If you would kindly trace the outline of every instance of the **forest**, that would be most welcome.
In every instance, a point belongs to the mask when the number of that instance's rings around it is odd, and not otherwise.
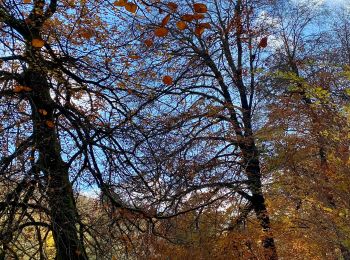
[[[0,260],[89,260],[278,260],[350,260],[350,3],[346,1],[308,0],[0,0]]]

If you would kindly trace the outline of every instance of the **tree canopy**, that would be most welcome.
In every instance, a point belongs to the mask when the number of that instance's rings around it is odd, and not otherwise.
[[[0,0],[0,17],[0,259],[262,259],[350,259],[349,179],[350,169],[350,12],[346,6],[331,7],[319,1],[269,0],[151,1],[103,0]]]

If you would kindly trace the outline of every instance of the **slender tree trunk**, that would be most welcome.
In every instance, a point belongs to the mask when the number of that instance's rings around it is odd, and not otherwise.
[[[253,206],[255,213],[263,232],[262,244],[264,251],[264,259],[273,260],[278,259],[277,252],[273,236],[271,229],[270,219],[266,208],[265,199],[262,190],[261,177],[261,173],[258,154],[254,141],[251,141],[249,145],[244,147],[242,149],[246,167],[246,173],[248,178],[249,188],[252,194],[251,202]]]
[[[50,87],[46,78],[46,73],[39,69],[37,63],[29,64],[29,68],[25,73],[25,77],[24,81],[27,87],[31,87],[30,97],[33,125],[35,147],[39,152],[39,166],[44,174],[47,185],[47,195],[50,208],[53,236],[56,246],[57,255],[56,260],[67,260],[71,259],[78,260],[83,260],[87,259],[85,251],[83,246],[79,239],[77,230],[78,216],[74,200],[71,184],[69,180],[69,176],[68,167],[61,157],[61,149],[59,141],[55,131],[54,121],[55,121],[53,101],[50,95]]]

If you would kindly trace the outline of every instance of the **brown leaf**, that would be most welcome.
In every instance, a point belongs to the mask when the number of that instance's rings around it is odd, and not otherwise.
[[[193,5],[195,12],[200,13],[206,13],[207,11],[207,6],[205,4],[201,3],[194,3]]]
[[[151,47],[153,44],[153,40],[151,39],[146,39],[144,42],[144,43],[147,47]]]
[[[194,19],[194,15],[190,14],[185,14],[181,16],[181,19],[184,21],[188,22],[192,22]]]
[[[161,26],[164,27],[167,25],[170,19],[170,14],[168,14],[168,15],[164,17],[161,23]]]
[[[195,35],[197,35],[199,37],[202,35],[205,30],[205,28],[199,25],[196,25],[195,30]]]
[[[199,23],[198,26],[201,27],[205,28],[206,29],[210,29],[211,28],[211,24],[207,22],[208,23]]]
[[[178,7],[179,6],[175,3],[173,2],[169,2],[168,1],[167,6],[172,12],[176,12]]]
[[[44,116],[48,114],[48,112],[44,109],[38,109],[38,112],[43,115],[44,115]]]
[[[114,6],[118,6],[121,7],[126,6],[127,2],[127,0],[118,0],[114,2]]]
[[[182,31],[183,29],[184,31],[187,27],[187,23],[184,21],[178,21],[176,24],[177,28]]]
[[[268,37],[263,37],[260,41],[259,43],[259,47],[262,48],[266,48],[267,46],[268,41]]]
[[[125,9],[130,12],[132,13],[136,13],[137,9],[137,5],[133,3],[129,2],[125,4]]]
[[[155,34],[155,36],[159,37],[163,37],[167,36],[168,32],[168,31],[169,30],[164,27],[160,27],[156,28],[154,32]]]
[[[40,48],[44,46],[45,42],[41,39],[33,39],[31,43],[33,47],[38,48]]]
[[[13,90],[13,92],[18,93],[22,91],[23,90],[23,86],[15,86]]]
[[[45,121],[46,126],[50,128],[53,128],[55,126],[53,121],[49,120]]]
[[[194,19],[197,20],[204,19],[205,17],[205,15],[201,13],[195,13],[193,16]]]
[[[165,85],[172,85],[173,81],[172,77],[168,75],[164,76],[162,80]]]

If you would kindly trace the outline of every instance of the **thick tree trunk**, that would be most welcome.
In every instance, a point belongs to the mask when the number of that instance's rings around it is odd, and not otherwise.
[[[261,176],[261,172],[259,163],[259,159],[258,155],[257,150],[253,141],[252,140],[250,145],[246,146],[242,149],[246,167],[246,172],[248,179],[249,187],[252,196],[251,201],[255,213],[263,232],[262,244],[264,251],[264,259],[269,260],[274,260],[278,259],[277,252],[273,236],[271,229],[270,219],[266,208],[265,199],[262,191]]]
[[[37,64],[31,64],[29,68],[25,73],[25,77],[24,81],[27,87],[31,87],[30,96],[35,146],[39,153],[39,166],[44,174],[47,185],[47,195],[50,208],[53,235],[56,246],[57,255],[56,260],[69,260],[67,259],[82,260],[87,259],[85,251],[83,246],[79,239],[77,230],[78,216],[74,200],[71,184],[69,180],[69,176],[68,167],[61,157],[61,150],[59,141],[55,131],[54,123],[55,119],[53,111],[53,101],[50,95],[50,88],[44,72],[37,67]]]

